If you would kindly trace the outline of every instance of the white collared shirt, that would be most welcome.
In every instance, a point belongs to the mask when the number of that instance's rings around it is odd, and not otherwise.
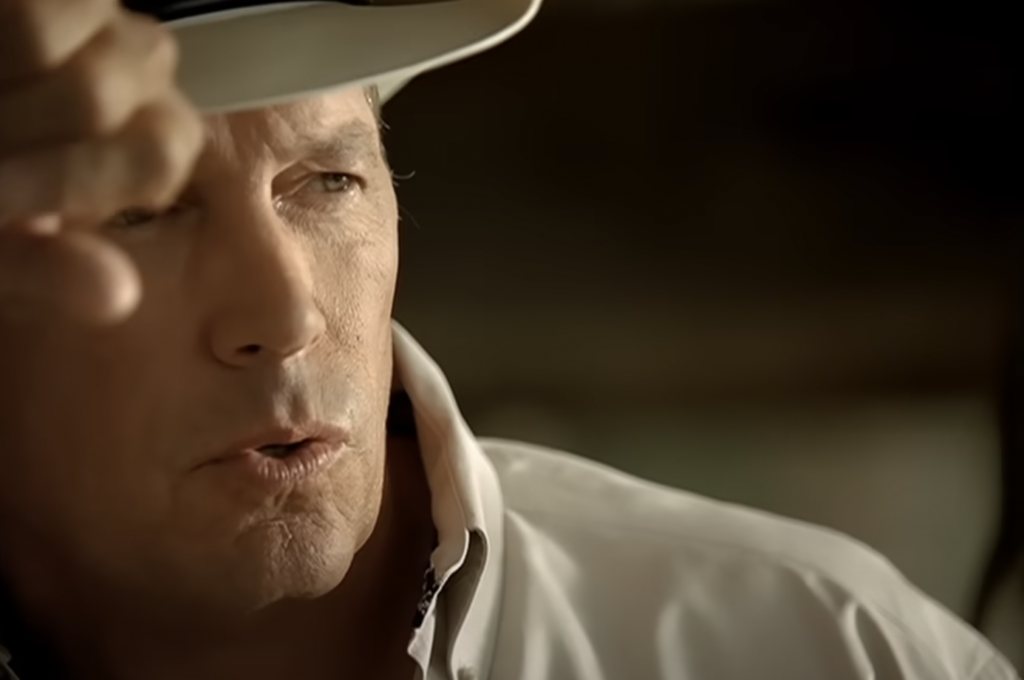
[[[835,532],[653,484],[567,454],[513,442],[477,439],[465,424],[441,370],[400,326],[395,325],[395,369],[412,402],[439,537],[423,602],[423,618],[408,648],[427,680],[1019,680],[1012,668],[980,635],[906,581],[891,564],[868,547]]]

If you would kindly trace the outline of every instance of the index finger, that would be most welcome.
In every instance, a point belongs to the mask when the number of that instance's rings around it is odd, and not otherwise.
[[[130,258],[113,244],[98,236],[85,233],[71,233],[43,236],[20,233],[0,233],[0,315],[30,311],[67,314],[95,323],[110,323],[122,320],[134,311],[141,293],[139,278]]]
[[[88,42],[90,38],[109,22],[117,11],[122,11],[117,0],[0,0],[0,83],[27,77],[58,66]]]

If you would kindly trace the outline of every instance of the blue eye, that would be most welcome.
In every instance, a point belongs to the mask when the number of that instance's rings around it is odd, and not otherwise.
[[[356,180],[353,176],[346,173],[334,172],[322,173],[318,176],[318,181],[323,190],[329,193],[343,193],[352,189],[356,184]]]

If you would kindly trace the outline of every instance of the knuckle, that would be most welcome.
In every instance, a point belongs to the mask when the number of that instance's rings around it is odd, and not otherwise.
[[[152,27],[153,36],[149,45],[149,61],[169,73],[173,73],[179,61],[180,55],[177,41],[171,31],[165,27],[154,23]]]
[[[205,138],[205,128],[201,117],[181,95],[174,96],[175,105],[171,109],[172,113],[166,124],[173,129],[173,134],[176,140],[173,150],[177,163],[189,169],[202,148]]]
[[[158,26],[147,27],[150,21],[147,17],[139,20],[144,27],[129,38],[125,36],[125,31],[109,31],[88,50],[79,55],[69,66],[69,79],[71,83],[71,104],[78,120],[78,134],[85,136],[105,136],[113,133],[126,124],[144,101],[173,86],[173,76],[177,47],[171,34]]]
[[[56,69],[68,58],[80,39],[92,32],[91,28],[109,14],[109,6],[114,5],[112,0],[8,0],[0,0],[0,52],[4,57],[19,62],[10,65],[12,73],[23,74]]]
[[[172,135],[168,125],[155,127],[158,133],[150,136],[148,156],[153,182],[156,187],[166,187],[175,183],[184,170],[179,154],[176,150],[178,140]]]
[[[206,130],[202,119],[198,113],[188,105],[182,112],[183,139],[182,152],[188,159],[190,163],[202,150],[204,146],[206,138]]]
[[[73,109],[79,134],[85,136],[102,136],[112,133],[126,121],[128,105],[125,89],[121,87],[117,75],[104,60],[96,56],[92,56],[77,60],[69,75],[70,87],[69,106]]]
[[[165,117],[154,117],[139,140],[139,153],[143,159],[142,166],[146,171],[137,174],[138,185],[136,188],[142,198],[148,202],[163,205],[174,200],[181,185],[187,178],[191,165],[190,141],[181,133],[181,128]]]
[[[138,72],[147,78],[155,78],[159,81],[171,81],[177,66],[179,56],[177,42],[170,30],[151,17],[136,15],[129,15],[124,18],[123,32],[130,35],[130,48],[137,63]]]

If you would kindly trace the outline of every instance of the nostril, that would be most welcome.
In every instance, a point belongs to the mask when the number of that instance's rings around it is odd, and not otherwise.
[[[304,300],[272,300],[263,306],[238,306],[233,309],[217,310],[208,332],[208,343],[214,357],[218,362],[235,367],[249,366],[255,363],[282,361],[302,353],[316,344],[323,334],[326,323],[316,307]]]

